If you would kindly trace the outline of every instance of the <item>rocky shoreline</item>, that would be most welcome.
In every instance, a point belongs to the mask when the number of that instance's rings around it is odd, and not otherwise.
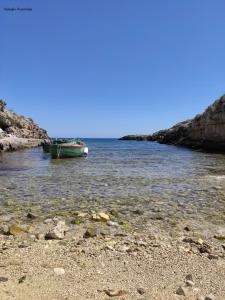
[[[137,213],[129,220],[124,220],[121,212],[115,209],[100,211],[84,210],[47,215],[41,215],[31,210],[24,212],[23,217],[18,218],[13,212],[7,214],[1,213],[0,242],[0,271],[1,299],[29,299],[33,300],[44,299],[109,299],[114,296],[120,299],[164,299],[223,300],[225,296],[224,278],[225,274],[225,231],[223,226],[219,231],[205,233],[195,230],[195,222],[183,223],[181,227],[174,227],[174,232],[169,232],[160,225],[164,220],[151,220],[143,227],[137,226],[142,220],[142,212]]]
[[[135,135],[125,136],[119,139],[124,140],[142,140],[155,141],[159,143],[166,144],[179,145],[193,148],[204,149],[214,151],[218,151],[225,152],[225,96],[224,94],[220,99],[217,100],[204,111],[204,113],[197,115],[193,119],[184,121],[177,124],[172,127],[171,129],[161,130],[155,133],[147,135]]]
[[[24,117],[25,116],[18,115],[14,112],[7,110],[6,106],[6,102],[0,99],[0,151],[13,151],[18,150],[24,148],[40,146],[43,143],[48,143],[49,139],[47,131],[39,127],[32,119]]]

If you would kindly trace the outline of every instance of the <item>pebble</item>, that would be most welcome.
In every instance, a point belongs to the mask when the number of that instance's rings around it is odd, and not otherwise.
[[[187,289],[185,287],[181,287],[181,286],[176,290],[176,294],[179,295],[186,296],[187,294]]]
[[[123,296],[124,295],[129,294],[124,290],[104,290],[107,295],[111,297]]]
[[[142,288],[137,288],[137,292],[141,295],[143,295],[145,292],[146,291]]]
[[[204,300],[205,298],[204,297],[200,295],[200,296],[197,297],[197,300]]]
[[[22,275],[21,279],[20,277],[18,281],[19,284],[24,282],[26,278],[25,274],[23,277]]]
[[[107,221],[107,225],[110,226],[115,227],[119,227],[119,224],[117,222],[109,221],[111,220]]]
[[[60,276],[65,274],[65,270],[62,268],[54,268],[54,272],[55,274]]]
[[[185,283],[186,281],[186,285],[191,287],[194,286],[194,282],[190,280],[186,280]]]
[[[194,286],[193,278],[191,274],[189,274],[185,277],[185,281],[186,285],[190,287]]]
[[[216,300],[216,297],[212,294],[210,294],[206,296],[205,299],[206,300]]]
[[[2,277],[4,276],[0,277],[0,282],[7,282],[8,280],[8,278],[6,277]]]
[[[186,275],[185,280],[193,281],[193,278],[191,274],[187,274],[189,275]]]

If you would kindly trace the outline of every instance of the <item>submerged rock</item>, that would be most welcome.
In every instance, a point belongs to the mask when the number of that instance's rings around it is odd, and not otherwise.
[[[97,228],[88,228],[84,234],[84,236],[82,237],[87,238],[92,238],[98,235],[98,231]]]
[[[15,235],[14,236],[25,232],[25,230],[24,229],[20,227],[15,225],[11,225],[9,228],[9,232],[11,235]]]

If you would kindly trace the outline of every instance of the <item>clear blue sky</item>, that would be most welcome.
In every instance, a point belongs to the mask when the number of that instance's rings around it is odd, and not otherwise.
[[[6,99],[9,107],[21,114],[31,117],[53,136],[108,137],[116,137],[131,133],[149,133],[170,126],[179,121],[189,118],[202,111],[213,101],[225,92],[225,0],[219,0],[60,0],[0,0],[0,98]],[[33,12],[5,12],[3,7],[31,7]]]

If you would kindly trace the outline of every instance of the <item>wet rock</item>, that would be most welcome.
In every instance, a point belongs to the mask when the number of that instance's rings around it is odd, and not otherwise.
[[[142,288],[137,288],[137,292],[141,295],[143,295],[145,292],[146,291]]]
[[[107,295],[111,297],[115,297],[122,296],[128,294],[128,292],[124,290],[104,290]]]
[[[1,220],[4,222],[8,222],[12,220],[14,216],[13,214],[8,214],[1,216]]]
[[[225,240],[225,235],[215,235],[214,238],[218,240],[222,240],[221,241]]]
[[[98,230],[95,228],[88,228],[84,234],[83,237],[86,238],[92,238],[98,235]]]
[[[11,225],[9,228],[9,232],[11,235],[15,235],[14,236],[25,232],[25,230],[24,229],[20,227],[15,225]]]
[[[49,218],[48,218],[44,220],[45,225],[46,224],[50,224],[54,222],[53,219]]]
[[[3,282],[7,282],[8,280],[8,278],[3,276],[1,276],[0,279],[0,283]]]
[[[176,294],[179,295],[186,296],[187,294],[187,288],[181,286],[176,290]]]
[[[119,227],[119,224],[116,222],[112,221],[108,220],[110,221],[107,221],[107,225],[110,226],[115,227]]]
[[[37,216],[30,212],[27,214],[27,218],[29,219],[33,219],[37,218]]]
[[[191,229],[189,225],[186,225],[184,228],[184,230],[189,232],[190,230],[191,232]]]
[[[78,213],[77,217],[82,218],[84,218],[88,216],[88,213],[80,212],[82,213]]]
[[[84,223],[84,222],[83,218],[76,216],[78,217],[75,217],[72,221],[71,219],[71,224],[76,225],[78,225]]]
[[[99,215],[95,213],[93,213],[91,217],[92,219],[92,220],[96,221],[100,221],[101,219]]]
[[[110,219],[109,215],[105,214],[107,213],[101,212],[97,214],[99,215],[97,216],[99,216],[101,221],[105,221],[106,222],[110,220]]]
[[[68,226],[66,226],[65,221],[58,221],[57,225],[55,226],[51,229],[49,231],[45,236],[46,239],[63,239],[65,236],[65,234],[68,230]]]
[[[64,275],[65,274],[65,270],[63,268],[57,267],[59,268],[54,268],[54,273],[59,276]]]
[[[110,214],[115,217],[118,217],[118,210],[114,208],[112,210],[111,208]]]
[[[2,225],[0,228],[0,233],[6,235],[8,235],[10,233],[9,230],[9,226],[5,225]]]
[[[144,212],[142,211],[143,210],[137,209],[133,211],[134,214],[139,215],[143,215]]]
[[[206,296],[205,299],[206,300],[216,300],[216,297],[212,294],[210,294]]]

